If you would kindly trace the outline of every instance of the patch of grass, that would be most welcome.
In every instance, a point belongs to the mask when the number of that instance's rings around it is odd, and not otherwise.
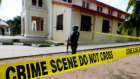
[[[23,43],[21,42],[0,42],[1,43]]]
[[[12,42],[20,42],[20,40],[18,39],[12,39]]]
[[[29,44],[33,44],[46,45],[56,45],[58,44],[47,42],[0,42],[1,43],[20,43]]]
[[[12,42],[0,42],[3,43],[14,43]]]

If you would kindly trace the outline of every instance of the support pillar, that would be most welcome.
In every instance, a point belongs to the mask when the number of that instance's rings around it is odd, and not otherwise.
[[[9,37],[11,33],[10,32],[10,28],[8,28],[9,32]]]

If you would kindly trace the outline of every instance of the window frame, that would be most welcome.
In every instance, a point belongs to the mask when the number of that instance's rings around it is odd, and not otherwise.
[[[68,3],[73,3],[72,2],[72,0],[61,0]],[[69,1],[70,1],[71,2],[69,2]]]
[[[30,29],[34,32],[36,32],[37,27],[36,26],[34,31],[33,28],[35,24],[33,22],[33,27],[31,26],[32,29]],[[32,23],[31,24],[32,26]],[[37,23],[36,24],[37,26]]]
[[[82,7],[85,7],[86,5],[86,1],[82,1]]]
[[[61,1],[67,2],[67,0],[63,0]]]
[[[125,19],[128,19],[128,16],[125,15]]]
[[[80,16],[80,24],[79,31],[82,32],[89,32],[87,31],[81,31],[81,25],[82,15],[88,16],[91,17],[91,24],[92,22],[91,29],[92,32],[93,28],[93,16],[89,14],[83,13],[81,13]]]
[[[38,1],[39,0],[36,0],[36,5],[33,5],[33,0],[31,0],[31,5],[34,6],[39,6],[37,5]]]
[[[40,27],[41,25],[41,21],[43,21],[43,27],[44,25],[44,20],[41,20],[40,23]],[[40,28],[41,30],[41,27]],[[43,28],[44,30],[44,27]]]
[[[103,33],[105,32],[102,32],[103,30],[103,22],[104,20],[108,20],[109,22],[109,27],[110,25],[109,31],[111,28],[111,20],[109,19],[104,18],[102,19],[102,23],[101,28],[102,26],[101,30],[102,34]],[[110,30],[109,34],[111,32]]]
[[[43,8],[43,0],[42,1],[42,7],[39,6],[39,0],[36,0],[36,5],[32,5],[32,0],[30,0],[31,2],[31,6],[36,7]]]
[[[100,12],[103,12],[103,8],[101,6],[100,8]]]
[[[119,25],[123,24],[119,22],[119,24],[118,22],[117,29],[119,26],[118,25],[121,24]],[[117,30],[117,34],[122,35],[122,33],[119,33]]]
[[[121,13],[118,13],[117,17],[121,18]]]
[[[111,11],[111,15],[113,15],[113,11]]]
[[[39,1],[41,0],[38,0],[38,7],[44,7],[43,6],[43,0],[42,1],[42,5],[40,6]]]
[[[82,7],[87,8],[89,9],[90,8],[90,2],[89,1],[82,0]],[[83,2],[85,2],[85,5],[83,6]],[[89,4],[89,5],[88,4]],[[88,7],[87,7],[88,6]]]
[[[68,1],[67,2],[69,3],[73,3],[72,2],[73,1],[71,0],[71,2],[69,2],[69,0]]]
[[[100,6],[97,6],[97,11],[100,12]]]
[[[56,15],[56,25],[55,28],[56,26],[56,31],[64,31],[64,13],[63,13]],[[63,15],[63,20],[62,25],[63,23],[63,29],[61,30],[57,30],[57,24],[58,16],[61,16],[59,15]]]
[[[108,10],[108,14],[111,15],[113,15],[113,11],[112,10]]]
[[[87,2],[86,7],[87,8],[89,9],[90,8],[90,4],[91,3]]]
[[[46,30],[46,26],[45,28],[46,21],[45,16],[32,15],[30,15],[30,21],[31,19],[30,24],[30,31],[33,32],[45,32]],[[44,27],[44,31],[33,31],[32,28],[32,24],[31,20],[32,22],[32,17],[44,18],[44,22],[43,27]]]
[[[110,15],[110,10],[108,10],[108,14]]]
[[[99,12],[103,12],[103,7],[102,7],[98,5],[97,8],[98,13]]]

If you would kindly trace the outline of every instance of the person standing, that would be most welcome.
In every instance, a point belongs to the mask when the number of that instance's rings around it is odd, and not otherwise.
[[[1,26],[0,28],[0,37],[2,35]]]
[[[76,54],[77,49],[78,45],[78,42],[77,44],[80,34],[78,31],[78,26],[76,25],[74,26],[73,27],[73,31],[74,31],[71,36],[70,39],[70,45],[72,50],[72,54]]]
[[[5,35],[5,31],[4,27],[1,28],[2,33],[3,37]]]

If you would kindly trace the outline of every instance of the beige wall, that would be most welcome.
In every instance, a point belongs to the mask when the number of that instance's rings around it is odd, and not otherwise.
[[[101,32],[102,32],[102,27],[103,19],[109,20],[110,22],[110,28],[111,26],[110,30],[111,32],[109,33],[116,34],[117,34],[117,31],[116,30],[118,26],[118,23],[123,23],[115,19],[113,19],[107,18],[99,15],[93,14],[82,12],[78,10],[74,10],[74,25],[79,25],[80,27],[81,19],[81,14],[88,15],[92,17],[92,22],[93,26],[92,27],[92,31]],[[92,44],[107,43],[111,43],[121,41],[121,42],[131,40],[127,38],[124,39],[123,37],[112,36],[99,34],[90,32],[80,31],[79,29],[80,34],[79,41],[78,40],[79,44]]]
[[[110,24],[111,28],[110,29],[112,34],[117,34],[116,31],[118,24],[120,21],[113,19],[112,19],[97,15],[98,14],[92,14],[84,12],[78,11],[80,10],[73,9],[74,16],[72,16],[72,9],[68,7],[63,6],[61,5],[53,4],[52,11],[54,13],[51,13],[51,0],[49,3],[49,0],[43,0],[43,7],[41,8],[33,6],[30,5],[31,10],[30,8],[27,12],[29,14],[28,17],[28,25],[29,26],[25,25],[26,19],[24,19],[24,23],[22,29],[23,34],[24,36],[25,32],[27,29],[25,29],[25,26],[28,27],[28,31],[27,33],[30,35],[47,35],[48,33],[52,33],[52,39],[58,41],[62,42],[66,44],[67,37],[70,32],[70,30],[68,29],[72,28],[73,25],[79,25],[80,27],[81,21],[81,14],[88,15],[92,17],[92,31],[102,32],[102,27],[103,19],[108,19],[110,20]],[[91,32],[80,31],[79,29],[80,35],[79,40],[79,44],[84,44],[101,43],[108,43],[120,41],[127,41],[134,40],[136,39],[131,39],[127,38],[112,36],[104,35]],[[38,17],[44,17],[45,19],[45,31],[43,32],[39,31],[37,32],[31,31],[31,17],[32,15]],[[60,14],[64,14],[63,30],[56,30],[56,16]],[[97,10],[97,4],[92,2],[91,1],[90,7],[91,9],[96,10]],[[73,0],[74,4],[82,6],[82,0]],[[108,8],[103,6],[102,5],[104,14],[105,13],[108,13]],[[22,12],[22,20],[26,17],[26,13],[24,12]],[[118,11],[113,11],[113,16],[117,16]],[[26,8],[27,6],[28,8],[31,3],[30,1],[29,4],[27,4],[28,2],[26,0]],[[132,35],[132,36],[136,36],[135,30]],[[126,17],[125,16],[125,14],[122,14],[122,18]],[[70,19],[74,19],[74,21],[72,23]],[[58,1],[63,1],[61,0],[55,0]],[[50,12],[49,14],[48,16],[48,12]],[[40,24],[38,23],[39,25],[37,26],[40,26]],[[40,30],[40,28],[37,29]],[[52,19],[51,17],[52,14]],[[50,22],[53,21],[52,23]],[[123,34],[126,35],[128,34]]]
[[[48,14],[49,13],[40,11],[32,10],[30,8],[29,12],[28,23],[28,34],[31,35],[47,35],[48,33]],[[44,20],[45,24],[45,31],[36,31],[38,32],[32,31],[31,26],[31,16],[32,16],[38,17],[45,18],[45,22]],[[39,25],[40,27],[40,24]],[[39,29],[39,28],[38,27],[38,29]]]
[[[112,33],[113,24],[113,20],[109,18],[103,17],[100,21],[100,23],[103,24],[103,20],[109,20],[110,22],[110,24],[109,24],[111,28],[110,29],[110,33]],[[103,41],[110,41],[111,40],[111,36],[107,35],[105,35],[101,34],[100,37],[101,35],[100,40]],[[101,26],[101,33],[102,31],[102,25]]]
[[[94,40],[94,33],[85,31],[80,31],[80,30],[81,26],[80,28],[81,24],[81,15],[84,15],[92,17],[92,24],[94,25],[91,26],[92,28],[91,27],[92,31],[95,29],[95,15],[84,12],[78,11],[80,10],[75,9],[74,12],[74,25],[78,25],[79,27],[80,36],[79,39],[79,44],[86,44],[84,43],[89,44]]]
[[[22,33],[24,37],[25,31],[25,19],[23,17],[23,26]]]
[[[67,43],[65,41],[68,37],[70,22],[70,14],[71,8],[62,6],[60,5],[53,4],[53,40],[59,41],[65,43]],[[57,15],[61,15],[59,14],[63,14],[63,30],[56,30],[56,29]]]
[[[113,19],[113,25],[112,30],[112,34],[117,34],[117,30],[116,30],[118,27],[118,23],[123,23],[118,21],[119,20]],[[123,41],[123,37],[111,36],[113,38],[111,40],[114,42],[118,42]]]
[[[42,18],[38,17],[32,17],[32,20],[35,20],[37,24],[37,31],[41,31],[41,21],[43,20],[44,22],[44,18],[40,17]],[[44,25],[44,24],[43,23],[43,25]]]
[[[80,36],[79,39],[86,39],[87,40],[88,39],[88,40],[93,40],[94,39],[94,34],[92,32],[87,32],[87,31],[80,31],[81,28],[81,15],[87,15],[87,16],[90,16],[92,18],[92,26],[91,26],[91,30],[93,31],[95,26],[95,15],[92,14],[86,13],[85,12],[81,12],[79,11],[80,13],[79,13],[79,30],[81,35]],[[78,15],[75,15],[75,18],[76,18],[76,16],[78,16]],[[76,19],[75,20],[76,20]]]
[[[25,34],[25,21],[26,11],[23,11],[21,14],[21,36],[24,36]]]

